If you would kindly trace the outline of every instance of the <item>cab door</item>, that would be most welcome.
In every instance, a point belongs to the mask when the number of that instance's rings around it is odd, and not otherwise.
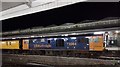
[[[76,49],[79,49],[84,51],[88,51],[89,49],[89,39],[84,37],[77,37],[77,42]]]

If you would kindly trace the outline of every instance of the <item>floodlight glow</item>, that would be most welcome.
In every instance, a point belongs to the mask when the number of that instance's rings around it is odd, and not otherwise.
[[[68,36],[68,34],[63,34],[60,36]]]
[[[94,32],[94,34],[104,34],[106,32]]]
[[[17,38],[13,38],[11,39],[15,39]]]
[[[77,35],[77,33],[71,33],[71,35]]]
[[[34,37],[36,36],[32,36],[30,37]]]
[[[119,33],[120,31],[117,30],[114,32]]]
[[[54,40],[57,40],[57,38],[54,38]]]
[[[48,38],[50,39],[46,39],[48,40],[52,40],[54,38]]]
[[[72,39],[76,39],[76,37],[69,37]]]
[[[64,36],[68,36],[68,34],[64,34]]]
[[[90,39],[92,37],[84,37]]]

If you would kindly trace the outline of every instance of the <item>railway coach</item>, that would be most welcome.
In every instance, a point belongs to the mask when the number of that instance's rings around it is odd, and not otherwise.
[[[21,53],[19,52],[24,51],[28,49],[29,49],[28,46],[29,45],[24,42],[25,40],[18,39],[20,40],[13,39],[10,39],[8,40],[4,40],[0,41],[0,50],[2,50],[2,53]]]
[[[85,55],[89,56],[95,54],[97,55],[99,51],[100,52],[104,51],[104,42],[103,35],[88,35],[84,36],[73,36],[61,37],[63,36],[57,37],[53,37],[37,38],[27,39],[13,40],[9,40],[1,41],[1,45],[2,47],[0,49],[2,49],[4,53],[5,50],[5,52],[8,51],[8,53],[14,52],[15,53],[20,53],[18,52],[22,51],[22,53],[33,54],[51,55],[55,55],[70,56],[79,56],[83,55],[87,56]]]

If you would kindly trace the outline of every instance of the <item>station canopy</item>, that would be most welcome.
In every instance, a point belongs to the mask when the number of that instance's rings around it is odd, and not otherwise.
[[[1,20],[3,20],[15,17],[24,15],[29,14],[30,14],[34,13],[48,10],[61,7],[73,4],[80,2],[88,1],[86,0],[0,0],[0,5],[2,5],[2,11],[0,11],[0,15],[1,13],[2,15],[0,19]]]
[[[94,0],[0,0],[0,17],[1,15],[0,20],[3,20],[11,18],[20,16],[28,14],[30,14],[34,13],[48,10],[61,7],[73,4],[80,2],[119,2],[119,0],[98,0],[100,1]]]
[[[94,21],[96,20],[92,21],[90,19],[90,23],[87,19],[86,23],[84,20],[84,23],[81,23],[79,22],[75,24],[73,23],[67,23],[57,26],[53,24],[53,25],[45,27],[39,26],[41,27],[33,27],[21,30],[10,31],[6,32],[1,32],[0,35],[2,35],[4,37],[11,36],[28,35],[28,36],[31,35],[40,35],[47,34],[56,33],[57,36],[57,33],[66,32],[68,33],[72,31],[81,32],[82,34],[82,32],[87,30],[90,31],[94,31],[94,32],[99,30],[94,30],[96,29],[101,29],[105,30],[110,28],[111,29],[115,29],[119,30],[120,28],[120,18],[118,17],[113,18],[109,17],[111,18],[106,18],[99,20],[98,20]],[[83,22],[82,20],[81,22]]]

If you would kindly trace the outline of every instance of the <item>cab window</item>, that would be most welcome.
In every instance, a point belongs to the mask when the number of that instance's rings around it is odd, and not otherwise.
[[[99,42],[99,38],[97,36],[95,39],[94,37],[94,42]]]

